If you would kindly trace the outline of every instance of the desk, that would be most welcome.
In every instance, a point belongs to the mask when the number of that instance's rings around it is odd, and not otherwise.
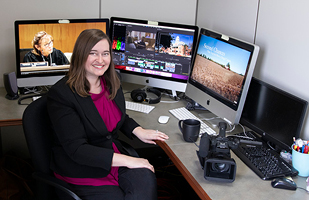
[[[40,71],[58,70],[68,70],[70,66],[71,65],[60,65],[58,66],[41,66],[25,67],[21,67],[20,70],[22,72]]]
[[[26,107],[26,105],[18,105],[18,100],[9,100],[5,98],[6,92],[5,88],[0,86],[0,128],[6,126],[12,126],[21,125],[22,123],[22,114]]]
[[[186,105],[186,102],[181,101],[176,103],[164,103],[154,104],[155,108],[148,114],[139,113],[134,111],[127,111],[128,114],[138,122],[141,126],[155,130],[157,129],[165,133],[169,136],[169,140],[162,142],[158,142],[158,144],[166,153],[171,159],[178,169],[182,174],[201,199],[218,199],[222,200],[239,199],[248,199],[253,200],[257,199],[261,200],[278,199],[282,200],[287,199],[309,199],[309,195],[304,190],[298,189],[296,191],[292,191],[272,188],[270,181],[265,181],[261,179],[249,168],[231,151],[231,156],[235,160],[237,167],[235,181],[231,183],[212,182],[205,179],[195,151],[199,149],[195,144],[185,142],[183,139],[178,127],[178,120],[167,111],[171,109],[181,107]],[[306,188],[306,178],[300,177],[292,177],[299,187]],[[160,124],[156,121],[160,115],[166,115],[171,117],[167,124]],[[162,101],[171,101],[171,99],[163,97]],[[129,100],[129,95],[126,95],[127,100]],[[199,144],[199,139],[196,143]]]
[[[229,183],[211,182],[204,179],[202,170],[197,157],[196,154],[197,147],[192,143],[188,143],[184,141],[178,127],[178,120],[169,113],[168,110],[184,106],[187,102],[181,101],[176,103],[161,103],[153,105],[157,107],[148,114],[131,111],[127,111],[127,113],[145,128],[157,129],[167,134],[170,138],[165,142],[158,142],[158,144],[166,153],[201,199],[218,199],[222,200],[229,199],[248,199],[253,200],[257,199],[261,200],[268,199],[301,199],[299,200],[309,199],[309,194],[302,190],[292,191],[272,188],[269,181],[263,181],[236,156],[231,152],[232,156],[235,160],[237,166],[237,170],[235,180],[233,183]],[[27,105],[18,105],[16,100],[8,100],[4,97],[6,92],[4,88],[0,88],[0,108],[1,112],[0,117],[0,127],[5,126],[22,125],[22,114]],[[297,176],[293,178],[299,187],[306,188],[305,178]],[[171,117],[167,124],[160,124],[156,121],[160,115],[167,115]],[[133,88],[128,83],[124,87],[124,91],[131,91],[127,88]],[[162,97],[164,101],[172,101],[168,98]],[[125,98],[129,99],[130,95],[125,93]],[[198,140],[196,144],[200,144]]]
[[[17,126],[22,125],[22,116],[24,111],[27,106],[28,105],[19,105],[18,103],[18,99],[14,100],[9,100],[5,98],[6,92],[5,88],[4,87],[0,87],[0,157],[2,154],[2,136],[1,129],[2,127],[11,126]],[[26,99],[22,102],[25,103],[30,103],[32,99]]]

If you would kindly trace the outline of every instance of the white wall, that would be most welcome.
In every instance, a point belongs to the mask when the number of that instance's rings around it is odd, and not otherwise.
[[[308,90],[309,81],[308,77],[309,73],[308,54],[309,56],[309,41],[308,37],[309,27],[309,13],[307,8],[309,7],[309,1],[305,0],[292,1],[288,0],[261,0],[258,24],[256,38],[256,42],[261,48],[261,54],[254,75],[267,82],[297,96],[309,101],[309,88]],[[309,125],[308,112],[307,114],[301,137],[309,141]]]
[[[101,18],[107,17],[109,18],[113,16],[118,17],[122,17],[139,19],[143,19],[153,21],[169,22],[187,24],[194,25],[195,23],[196,4],[197,0],[111,0],[113,1],[106,0],[102,0],[101,8]]]
[[[258,8],[258,0],[235,0],[231,1],[225,0],[198,0],[197,21],[197,25],[201,28],[205,28],[217,31],[225,34],[226,35],[231,36],[253,43],[254,39],[256,24]]]

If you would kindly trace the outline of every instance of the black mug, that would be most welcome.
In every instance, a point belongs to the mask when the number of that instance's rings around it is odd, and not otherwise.
[[[184,140],[187,142],[196,142],[199,135],[200,129],[200,121],[193,119],[187,119],[185,120],[180,120],[178,124],[179,126],[179,128],[183,135]]]

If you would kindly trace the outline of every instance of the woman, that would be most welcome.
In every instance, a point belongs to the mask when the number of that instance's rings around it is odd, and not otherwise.
[[[23,62],[48,62],[49,67],[50,66],[59,65],[65,65],[69,64],[69,62],[65,55],[59,50],[55,48],[53,48],[53,37],[45,32],[46,31],[41,31],[37,33],[36,33],[33,40],[32,39],[32,44],[33,50],[26,53],[24,57]]]
[[[83,30],[76,42],[68,75],[53,86],[48,93],[48,110],[55,134],[55,146],[53,150],[53,157],[50,168],[54,171],[56,177],[72,184],[73,190],[84,199],[157,199],[156,188],[156,182],[153,166],[145,159],[128,156],[123,153],[122,148],[117,139],[119,130],[131,139],[135,135],[143,142],[155,144],[155,140],[165,141],[169,137],[161,132],[145,129],[141,127],[125,113],[125,101],[118,77],[115,71],[111,55],[111,43],[107,35],[100,30],[94,29]]]

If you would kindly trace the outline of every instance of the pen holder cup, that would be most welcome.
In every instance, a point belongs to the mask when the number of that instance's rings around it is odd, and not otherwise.
[[[307,154],[296,151],[292,148],[292,164],[295,169],[299,171],[298,175],[302,177],[308,177],[309,175],[309,154]]]

